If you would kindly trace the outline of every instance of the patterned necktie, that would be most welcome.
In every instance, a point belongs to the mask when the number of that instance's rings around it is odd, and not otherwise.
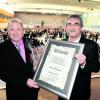
[[[17,44],[16,43],[16,47],[19,53],[20,53],[20,43],[19,45]]]
[[[16,47],[21,56],[26,63],[26,61],[25,52],[22,47],[22,44],[20,43],[15,45],[17,46]]]

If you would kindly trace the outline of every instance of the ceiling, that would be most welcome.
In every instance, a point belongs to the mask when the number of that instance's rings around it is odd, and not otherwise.
[[[13,10],[18,12],[18,11],[33,12],[49,13],[52,12],[50,13],[55,13],[56,10],[56,13],[65,13],[63,14],[70,13],[77,13],[81,14],[79,13],[95,12],[100,11],[100,0],[2,0],[0,1],[5,1],[4,4],[7,8],[13,9]]]

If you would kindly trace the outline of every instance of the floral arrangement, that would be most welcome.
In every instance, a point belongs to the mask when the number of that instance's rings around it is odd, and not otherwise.
[[[43,55],[45,51],[45,46],[44,45],[32,46],[30,42],[28,41],[27,40],[26,45],[31,51],[30,59],[33,64],[34,68],[33,66],[34,70],[36,70],[38,66]]]

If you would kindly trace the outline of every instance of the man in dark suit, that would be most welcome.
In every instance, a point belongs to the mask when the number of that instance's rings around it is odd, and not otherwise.
[[[68,41],[75,42],[77,42],[85,44],[85,46],[83,52],[83,53],[76,54],[75,56],[78,62],[79,62],[79,66],[78,70],[74,84],[71,95],[70,100],[88,100],[90,99],[91,91],[91,72],[98,72],[99,70],[100,65],[99,61],[98,46],[95,42],[92,41],[85,38],[82,34],[83,21],[82,20],[80,16],[76,15],[70,15],[67,20],[66,23],[66,29],[69,35]],[[58,97],[58,100],[66,100],[60,97]]]
[[[21,21],[17,19],[13,18],[15,19],[11,19],[8,23],[8,28],[7,26],[8,34],[8,38],[10,38],[1,44],[0,45],[0,77],[2,80],[6,82],[6,90],[7,100],[37,100],[38,94],[38,90],[39,90],[37,85],[35,81],[32,80],[33,78],[34,73],[33,68],[31,57],[31,51],[26,47],[25,42],[23,39],[24,33],[23,25]]]

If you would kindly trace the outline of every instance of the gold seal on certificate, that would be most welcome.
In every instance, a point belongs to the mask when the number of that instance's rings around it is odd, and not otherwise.
[[[77,72],[79,63],[77,62],[75,58],[75,54],[76,54],[83,51],[84,45],[85,44],[75,43],[67,42],[66,40],[66,42],[54,40],[49,40],[48,43],[46,50],[40,63],[35,75],[34,79],[38,84],[41,87],[58,95],[63,97],[64,98],[68,100],[70,97],[70,96],[75,79]]]

